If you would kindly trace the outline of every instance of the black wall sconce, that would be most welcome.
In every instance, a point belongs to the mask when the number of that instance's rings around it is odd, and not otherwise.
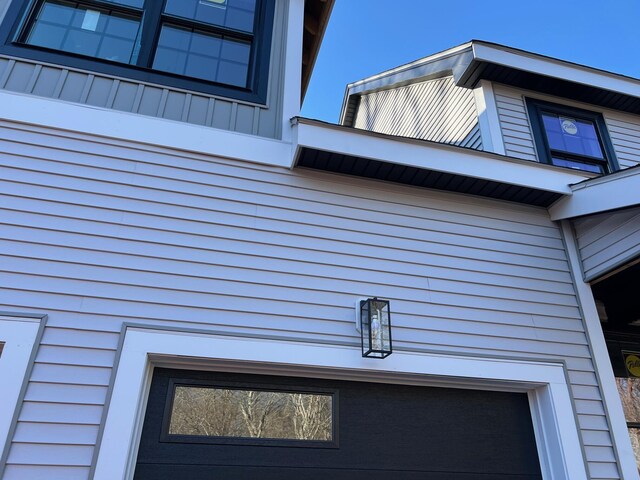
[[[362,346],[362,356],[364,357],[384,359],[392,353],[392,348],[390,302],[376,297],[357,301],[357,326],[361,334]]]

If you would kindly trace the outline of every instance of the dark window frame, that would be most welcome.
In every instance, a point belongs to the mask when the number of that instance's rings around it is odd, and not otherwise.
[[[591,165],[601,165],[605,168],[603,174],[612,173],[619,170],[619,166],[606,124],[601,113],[531,98],[525,98],[529,118],[539,161],[546,164],[553,165],[552,158],[552,153],[542,119],[542,114],[546,112],[556,115],[585,120],[594,124],[603,154],[605,158],[600,161],[592,157],[560,151],[555,155],[574,161]]]
[[[337,389],[320,388],[299,386],[294,384],[290,385],[237,382],[225,382],[201,380],[185,377],[173,377],[169,379],[162,421],[160,442],[168,443],[191,444],[238,445],[248,446],[289,447],[334,449],[339,448],[339,393]],[[226,437],[187,435],[170,434],[169,430],[176,386],[186,387],[232,389],[292,393],[300,393],[324,395],[331,396],[332,406],[332,440],[306,440],[267,438],[241,437]]]
[[[246,34],[234,31],[235,38],[247,38],[252,36],[252,41],[247,88],[228,85],[153,69],[149,66],[131,65],[23,43],[20,41],[28,31],[34,15],[38,8],[45,0],[17,0],[12,2],[0,27],[0,54],[99,73],[137,82],[151,83],[163,87],[170,87],[224,97],[244,102],[266,105],[268,88],[271,46],[272,42],[275,10],[275,0],[257,0],[253,34]],[[138,12],[148,12],[144,21],[139,63],[151,64],[160,33],[163,19],[169,19],[171,25],[187,25],[214,33],[223,33],[232,29],[220,28],[195,21],[187,20],[161,13],[166,0],[145,0],[145,5],[150,5],[142,10],[97,0],[75,0],[79,3],[125,13]]]

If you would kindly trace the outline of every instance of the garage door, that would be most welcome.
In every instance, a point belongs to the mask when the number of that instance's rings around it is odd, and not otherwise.
[[[541,479],[540,470],[528,401],[526,394],[286,377],[155,369],[143,429],[135,475],[136,480],[272,479],[276,480],[379,480],[436,480]]]

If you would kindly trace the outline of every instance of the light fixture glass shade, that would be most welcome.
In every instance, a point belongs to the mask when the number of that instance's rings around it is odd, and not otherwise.
[[[392,353],[392,347],[390,313],[390,308],[389,301],[376,298],[371,298],[360,302],[361,325],[362,353],[363,357],[380,358],[384,358],[388,356]]]

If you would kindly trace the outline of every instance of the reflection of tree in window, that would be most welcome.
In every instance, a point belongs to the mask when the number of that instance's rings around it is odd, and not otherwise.
[[[176,386],[169,430],[169,435],[184,435],[214,437],[258,438],[327,441],[332,439],[332,396],[326,394],[296,393],[256,390],[245,390],[205,387]]]
[[[636,458],[636,462],[640,471],[640,378],[628,377],[630,378],[616,377],[618,392],[620,396],[628,427],[632,445]]]

